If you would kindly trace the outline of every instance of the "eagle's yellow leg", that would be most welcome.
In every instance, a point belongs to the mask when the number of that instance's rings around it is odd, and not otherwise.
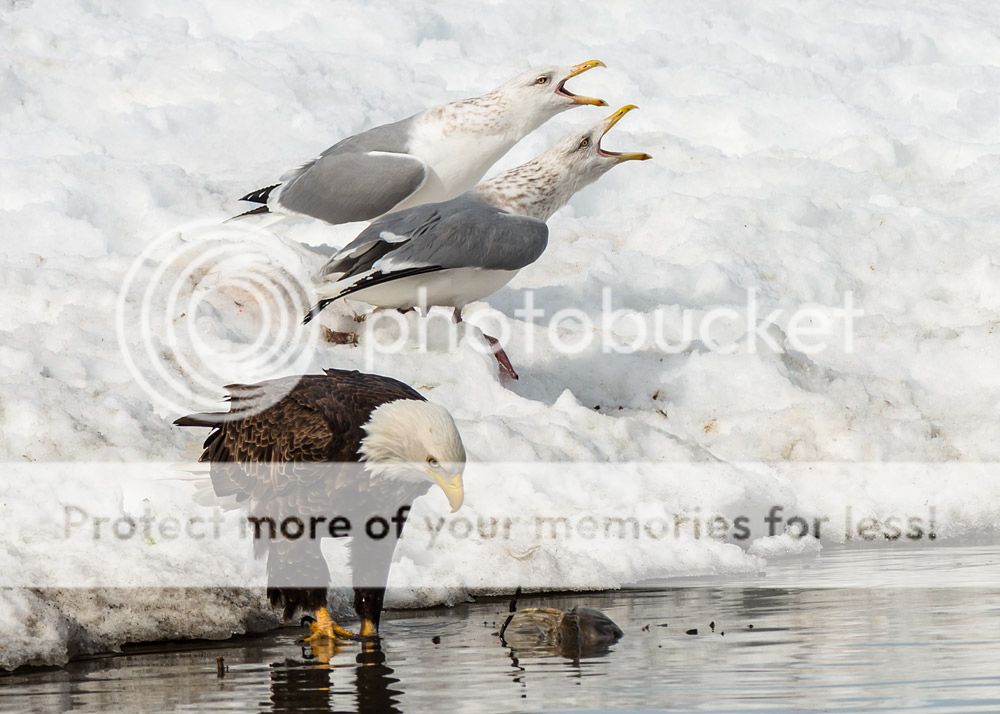
[[[323,607],[315,611],[315,621],[310,623],[310,628],[311,634],[302,641],[305,643],[310,643],[325,640],[356,640],[358,635],[342,627],[333,620],[327,608]]]
[[[360,636],[364,638],[378,637],[378,632],[377,627],[372,619],[365,617],[361,619]]]

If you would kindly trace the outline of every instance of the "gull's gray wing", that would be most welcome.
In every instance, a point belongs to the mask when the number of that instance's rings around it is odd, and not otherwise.
[[[547,245],[548,229],[544,222],[530,217],[511,214],[494,207],[474,196],[466,195],[437,205],[440,216],[432,225],[408,240],[399,242],[398,246],[373,263],[372,268],[388,276],[397,271],[423,267],[452,268],[478,268],[490,270],[518,270],[530,264],[539,258]]]
[[[441,219],[440,203],[433,203],[414,207],[390,214],[375,221],[364,230],[353,240],[333,255],[320,271],[321,276],[343,273],[347,277],[370,269],[373,263],[405,242],[421,235],[437,225]]]
[[[279,207],[307,215],[335,224],[373,219],[389,211],[420,188],[428,178],[429,168],[421,159],[408,153],[410,131],[414,117],[377,127],[346,139],[329,148],[314,160],[283,176],[276,202]]]
[[[377,220],[343,250],[339,265],[344,274],[334,285],[342,288],[331,297],[322,299],[305,318],[306,323],[333,301],[369,287],[404,277],[456,268],[516,271],[532,263],[539,258],[547,246],[548,228],[544,222],[533,218],[511,214],[487,204],[475,195],[465,194],[449,201],[405,209]]]
[[[340,154],[330,155],[319,159],[283,187],[276,203],[282,208],[336,224],[369,220],[389,211],[420,188],[427,178],[428,166],[418,158],[405,154],[368,152],[361,154]]]

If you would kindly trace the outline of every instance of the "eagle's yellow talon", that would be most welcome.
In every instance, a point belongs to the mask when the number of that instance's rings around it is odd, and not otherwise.
[[[306,644],[328,640],[357,640],[358,636],[354,633],[342,627],[334,621],[329,612],[326,608],[321,608],[316,611],[315,618],[309,625],[311,634],[302,640]]]

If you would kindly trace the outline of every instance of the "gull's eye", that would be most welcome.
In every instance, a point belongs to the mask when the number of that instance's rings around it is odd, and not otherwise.
[[[427,463],[433,468],[437,469],[440,465],[438,460],[432,456],[427,456]]]
[[[539,76],[535,81],[536,86],[537,85],[544,85],[548,83],[549,81],[549,77],[547,76]]]
[[[579,149],[583,149],[589,147],[591,142],[590,137],[586,137],[581,140],[581,141],[578,147]]]

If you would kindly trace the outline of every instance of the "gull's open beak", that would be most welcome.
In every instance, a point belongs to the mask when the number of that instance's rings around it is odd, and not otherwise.
[[[607,102],[601,99],[576,95],[565,89],[565,83],[570,79],[580,74],[596,67],[607,67],[601,60],[588,60],[570,68],[568,73],[557,85],[555,90],[556,94],[569,98],[573,103],[598,106],[607,106]]]
[[[463,503],[464,499],[464,488],[462,474],[458,473],[450,476],[447,476],[433,472],[429,472],[431,477],[444,493],[451,507],[452,512],[459,510]]]
[[[598,154],[605,157],[617,159],[618,161],[637,160],[647,160],[653,157],[645,152],[618,152],[608,151],[602,148],[598,140]],[[629,112],[638,108],[636,105],[629,104],[621,107],[604,120],[604,128],[600,138],[602,138]]]

